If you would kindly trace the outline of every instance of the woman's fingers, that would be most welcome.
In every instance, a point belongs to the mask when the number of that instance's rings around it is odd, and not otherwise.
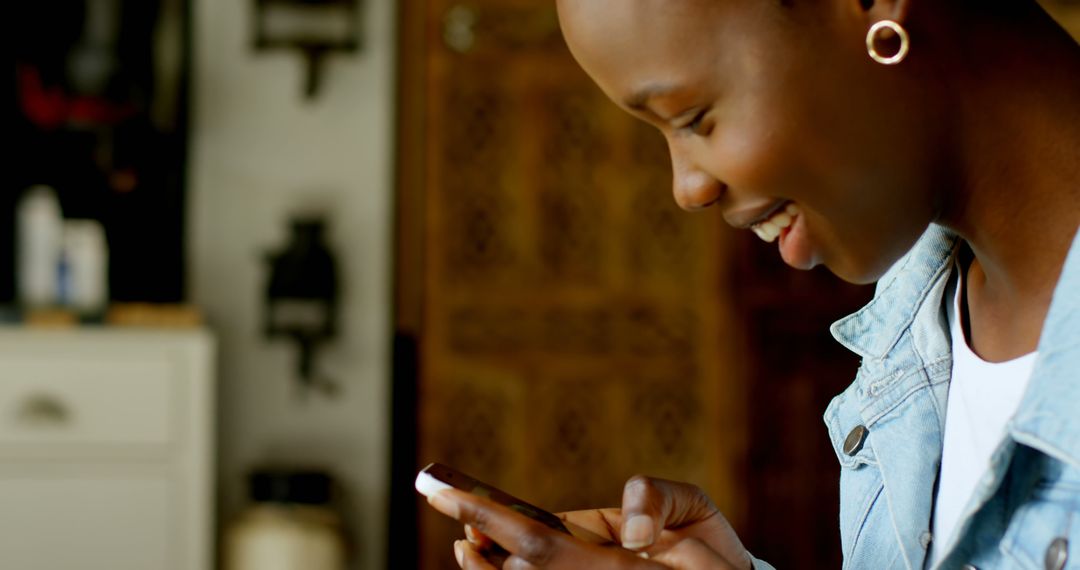
[[[509,552],[510,556],[505,561],[495,562],[468,541],[457,541],[454,552],[459,553],[462,568],[486,570],[493,568],[528,570],[535,568],[555,569],[602,568],[616,568],[628,570],[663,570],[663,565],[642,559],[621,548],[606,548],[580,541],[565,533],[553,529],[489,499],[453,489],[447,489],[429,497],[429,503],[439,511],[473,528],[474,534],[478,531]]]
[[[629,479],[624,489],[622,514],[624,521],[621,530],[624,547],[636,550],[644,549],[651,553],[669,549],[683,539],[695,538],[703,542],[706,547],[724,559],[735,561],[741,566],[744,559],[749,560],[747,553],[736,533],[717,508],[702,490],[694,485],[640,476]]]
[[[624,547],[637,550],[652,546],[663,528],[673,528],[701,521],[718,513],[717,509],[701,489],[693,485],[637,475],[628,480],[624,488],[622,510],[621,542]]]
[[[468,525],[479,531],[509,551],[537,566],[545,565],[561,545],[570,539],[569,535],[554,530],[509,508],[484,498],[454,489],[448,489],[435,494],[428,498],[430,504],[439,511]]]
[[[476,549],[482,552],[492,547],[494,542],[486,535],[469,525],[465,525],[464,530],[466,538]]]
[[[736,570],[749,569],[750,560],[746,558],[746,565],[736,566],[732,564],[710,548],[706,544],[695,538],[690,538],[681,541],[669,549],[652,557],[652,560],[659,562],[675,570]]]
[[[537,566],[522,558],[517,556],[510,556],[505,562],[502,567],[502,570],[538,570]]]
[[[458,562],[459,566],[465,570],[498,570],[498,568],[487,560],[475,547],[467,541],[459,540],[454,543],[455,556]]]
[[[620,529],[622,525],[621,509],[613,508],[595,509],[557,513],[575,538],[594,544],[606,545],[620,542]]]

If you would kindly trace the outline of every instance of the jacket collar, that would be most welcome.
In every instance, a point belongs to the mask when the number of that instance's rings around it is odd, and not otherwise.
[[[958,235],[941,226],[931,225],[906,255],[900,260],[879,280],[873,300],[858,311],[834,323],[831,328],[834,338],[841,344],[864,358],[880,360],[885,358],[904,332],[909,329],[921,309],[928,294],[939,281],[943,274],[949,272],[959,243]]]
[[[1075,235],[1070,251],[1058,281],[1040,338],[1038,354],[1029,385],[1017,413],[1007,429],[1017,442],[1037,449],[1048,455],[1080,469],[1080,361],[1080,230]]]
[[[1038,449],[1050,456],[1080,468],[1080,417],[1076,403],[1080,401],[1080,231],[1077,231],[1060,276],[1040,338],[1037,358],[1028,387],[1017,412],[1007,428],[1014,442]],[[884,361],[906,331],[912,330],[916,351],[924,344],[917,338],[927,334],[914,324],[921,311],[940,311],[940,307],[926,306],[927,297],[951,269],[960,241],[956,234],[938,225],[931,225],[909,252],[888,271],[878,283],[874,299],[860,310],[834,323],[830,329],[836,340],[865,359]],[[933,360],[922,355],[924,363]]]

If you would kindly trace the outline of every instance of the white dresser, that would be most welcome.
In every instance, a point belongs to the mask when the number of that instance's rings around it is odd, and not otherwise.
[[[208,570],[212,567],[214,422],[214,343],[207,331],[162,331],[139,329],[80,328],[65,332],[0,327],[0,570]]]

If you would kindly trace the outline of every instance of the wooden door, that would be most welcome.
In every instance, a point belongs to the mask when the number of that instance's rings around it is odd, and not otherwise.
[[[828,323],[867,300],[869,289],[845,286],[823,271],[795,272],[782,265],[773,245],[726,229],[715,210],[691,215],[677,210],[671,197],[669,159],[661,136],[609,103],[574,63],[560,37],[553,3],[548,0],[478,0],[463,5],[444,0],[408,0],[402,7],[394,415],[394,483],[390,522],[390,568],[455,568],[450,544],[462,530],[418,500],[410,484],[417,468],[430,461],[445,462],[553,511],[618,504],[623,481],[637,472],[695,482],[710,492],[750,548],[779,566],[839,567],[837,464],[820,417],[829,399],[851,381],[857,362],[828,336]]]
[[[670,195],[670,167],[662,136],[614,107],[574,63],[561,39],[553,2],[489,0],[457,5],[441,0],[408,2],[403,18],[403,86],[398,323],[418,340],[416,467],[429,461],[445,462],[553,511],[618,504],[624,480],[638,471],[701,484],[737,522],[743,513],[739,476],[744,451],[746,416],[728,274],[730,248],[716,213],[689,215],[677,210]],[[454,568],[450,543],[461,535],[461,528],[423,505],[420,511],[420,568]]]

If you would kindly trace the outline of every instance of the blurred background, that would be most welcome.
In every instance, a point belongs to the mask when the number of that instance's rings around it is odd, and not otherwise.
[[[858,361],[830,339],[827,325],[866,302],[872,290],[845,284],[825,273],[786,270],[770,244],[728,230],[717,212],[683,214],[670,199],[670,165],[662,137],[610,104],[570,59],[549,0],[42,0],[13,7],[12,154],[0,215],[0,568],[15,570],[454,568],[451,543],[462,531],[419,501],[412,485],[417,469],[432,461],[447,463],[552,511],[618,505],[624,480],[637,472],[693,482],[708,490],[751,550],[779,567],[839,568],[837,461],[820,418],[828,401],[851,381]],[[1077,34],[1080,4],[1061,0],[1046,5]]]

